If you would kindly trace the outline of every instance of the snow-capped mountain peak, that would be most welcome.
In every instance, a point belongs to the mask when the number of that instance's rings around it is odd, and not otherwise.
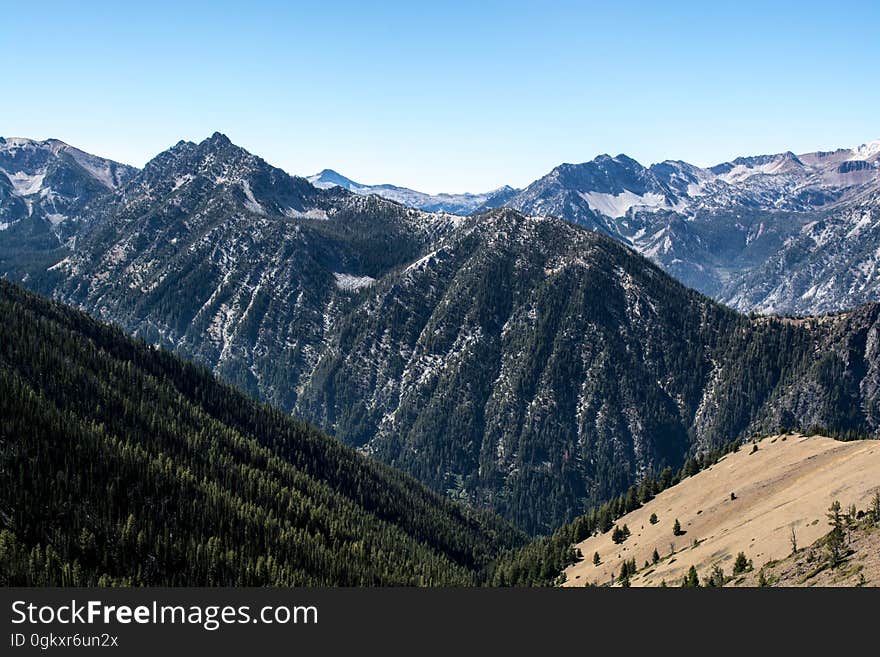
[[[868,160],[880,158],[880,140],[874,140],[861,145],[852,149],[852,160]]]
[[[325,169],[318,173],[307,177],[307,180],[316,187],[323,189],[327,189],[336,186],[342,187],[351,191],[353,187],[361,187],[346,177],[331,169]]]

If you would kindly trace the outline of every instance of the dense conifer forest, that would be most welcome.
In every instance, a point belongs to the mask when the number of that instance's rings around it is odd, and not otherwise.
[[[81,312],[44,300],[0,280],[0,585],[471,585],[481,582],[485,568],[501,551],[522,543],[522,535],[497,517],[471,511],[432,492],[408,476],[370,460],[316,430],[217,381],[209,371],[96,322]]]

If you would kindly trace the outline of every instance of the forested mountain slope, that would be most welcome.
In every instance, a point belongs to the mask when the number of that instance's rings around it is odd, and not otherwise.
[[[686,455],[722,445],[735,438],[786,426],[826,426],[840,432],[876,431],[877,306],[867,306],[849,315],[805,322],[741,316],[684,287],[612,239],[556,220],[527,218],[502,209],[471,220],[423,258],[364,291],[360,305],[343,318],[298,400],[297,411],[382,459],[414,473],[434,487],[490,506],[532,531],[547,531],[665,466],[680,467]]]
[[[449,230],[460,218],[423,213],[377,197],[362,197],[341,189],[318,190],[303,179],[290,176],[230,142],[224,135],[216,134],[198,144],[183,141],[155,158],[112,198],[105,198],[89,207],[74,250],[41,277],[32,276],[27,285],[83,307],[97,317],[121,324],[126,330],[209,365],[225,379],[266,400],[290,409],[296,399],[298,378],[313,366],[324,340],[354,293],[391,269],[417,257],[431,240]]]
[[[216,134],[198,144],[181,142],[157,157],[119,187],[86,204],[55,263],[28,274],[26,285],[121,325],[124,330],[204,364],[240,389],[315,423],[343,441],[411,473],[436,490],[498,512],[532,533],[547,532],[664,467],[680,468],[686,458],[738,438],[787,428],[870,434],[878,430],[878,307],[870,304],[840,315],[800,320],[746,318],[689,289],[618,240],[559,219],[531,217],[505,207],[470,217],[426,213],[374,196],[359,196],[339,187],[320,189],[287,174]],[[757,186],[770,162],[750,161],[713,176],[744,176]],[[617,185],[610,169],[585,179]]]
[[[128,181],[138,171],[132,167],[92,155],[56,139],[41,141],[24,138],[0,138],[0,275],[18,279],[39,276],[66,254],[72,238],[78,230],[83,210],[89,203],[108,195]]]
[[[363,457],[310,426],[253,400],[218,381],[206,370],[127,336],[70,308],[40,299],[5,281],[0,284],[0,585],[465,585],[479,582],[479,572],[501,549],[517,544],[522,536],[498,518],[472,512],[429,491],[408,476]]]

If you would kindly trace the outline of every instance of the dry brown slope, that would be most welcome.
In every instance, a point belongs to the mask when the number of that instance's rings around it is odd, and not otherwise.
[[[766,562],[782,559],[791,553],[790,534],[793,526],[800,546],[808,546],[829,531],[824,514],[834,499],[846,507],[852,504],[864,509],[880,485],[880,440],[841,442],[825,437],[806,437],[796,435],[772,436],[759,441],[756,453],[749,444],[709,468],[660,493],[651,502],[617,520],[618,527],[626,524],[633,535],[621,545],[614,545],[611,532],[589,538],[577,545],[585,559],[566,569],[566,586],[581,586],[592,583],[607,584],[619,574],[623,560],[635,558],[639,571],[631,581],[634,586],[657,586],[664,580],[670,585],[677,585],[692,564],[703,577],[718,563],[729,576],[736,554],[741,550],[753,561],[756,571]],[[655,547],[662,558],[659,563],[644,569],[645,561],[651,562]],[[673,536],[673,523],[677,517],[685,534]],[[598,552],[602,561],[597,567],[593,563],[593,554]],[[660,521],[654,526],[648,521],[653,512]]]
[[[880,525],[869,515],[860,521],[856,527],[845,532],[847,539],[844,558],[840,564],[832,568],[828,555],[828,550],[824,538],[806,548],[799,547],[798,552],[781,561],[768,563],[761,570],[754,570],[736,578],[726,585],[750,587],[759,586],[762,574],[766,586],[783,587],[829,587],[880,586]]]

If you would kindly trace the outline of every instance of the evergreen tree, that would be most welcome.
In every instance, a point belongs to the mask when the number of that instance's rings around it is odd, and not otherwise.
[[[679,520],[676,518],[674,522],[673,531],[673,535],[676,536],[680,536],[682,533],[681,526]]]
[[[748,561],[746,556],[743,552],[739,552],[736,557],[733,569],[734,576],[742,574],[748,570]]]
[[[763,568],[759,572],[758,583],[758,587],[765,587],[769,586],[769,582],[766,578]]]
[[[826,538],[826,544],[828,552],[829,562],[834,569],[840,564],[843,559],[845,547],[844,524],[839,501],[835,500],[830,507],[827,516],[832,529]]]
[[[682,583],[682,587],[687,588],[700,588],[699,578],[695,566],[692,565],[689,569],[687,573],[683,578]]]
[[[717,563],[713,568],[710,575],[706,578],[705,582],[707,587],[718,588],[723,587],[725,582],[725,578],[723,570]]]

